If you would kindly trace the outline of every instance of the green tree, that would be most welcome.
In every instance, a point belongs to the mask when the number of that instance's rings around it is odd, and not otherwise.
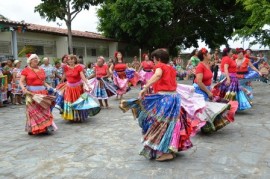
[[[4,16],[5,15],[0,14],[0,19],[8,20],[9,19]]]
[[[246,11],[250,12],[251,14],[247,21],[246,22],[245,26],[241,29],[236,31],[236,35],[237,34],[241,37],[249,38],[250,37],[254,37],[255,41],[252,41],[252,44],[256,43],[260,43],[263,45],[270,45],[270,32],[269,28],[270,22],[270,1],[268,0],[238,0],[238,2],[243,4]]]
[[[97,5],[103,1],[101,0],[42,0],[42,3],[35,7],[35,12],[39,13],[41,17],[46,18],[47,21],[54,21],[58,18],[65,21],[68,31],[68,43],[69,53],[73,53],[72,36],[72,32],[71,28],[72,22],[77,15],[79,13],[83,10],[89,10],[90,5]]]
[[[105,36],[131,42],[141,47],[145,47],[149,49],[160,47],[167,47],[172,51],[177,52],[176,45],[182,45],[186,48],[193,46],[197,47],[199,38],[204,41],[212,48],[214,48],[222,44],[227,44],[227,40],[231,37],[235,29],[242,28],[249,15],[243,8],[242,4],[237,4],[235,0],[226,0],[222,1],[210,0],[160,0],[156,1],[148,0],[107,0],[98,11],[99,23],[98,30],[103,32]]]

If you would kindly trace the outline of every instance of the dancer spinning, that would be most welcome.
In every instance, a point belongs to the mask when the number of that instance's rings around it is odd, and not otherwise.
[[[81,109],[76,110],[73,106],[72,108],[73,103],[77,101],[84,92],[83,87],[83,82],[90,91],[91,89],[89,85],[88,86],[87,80],[83,72],[83,67],[79,64],[77,64],[77,57],[74,55],[69,55],[68,58],[67,63],[68,65],[63,65],[63,70],[65,77],[67,81],[66,86],[64,90],[64,103],[63,112],[62,116],[64,120],[74,121],[81,122],[86,120],[89,115],[89,114],[94,115],[95,115],[100,111],[100,107],[87,106],[83,105],[82,104]]]
[[[147,54],[143,54],[143,60],[144,60],[141,64],[140,68],[139,69],[139,73],[141,84],[141,88],[142,90],[144,86],[153,75],[154,73],[153,71],[154,67],[154,63],[149,59],[149,55]],[[151,93],[152,91],[152,87],[150,87],[148,93]]]
[[[210,102],[206,102],[206,108],[203,112],[201,116],[202,117],[204,117],[207,121],[206,125],[201,128],[201,130],[205,133],[213,132],[218,130],[222,128],[228,124],[234,121],[234,116],[238,106],[238,103],[235,101],[224,101],[225,103]],[[213,96],[212,92],[211,91],[211,84],[213,75],[211,71],[210,65],[211,55],[205,48],[202,48],[198,53],[198,57],[201,61],[198,65],[196,69],[196,77],[193,84],[196,93],[201,94],[203,95],[205,100],[207,101],[212,100],[216,100]]]
[[[117,100],[119,95],[120,97],[121,100],[124,94],[127,92],[128,88],[128,79],[126,75],[125,70],[127,69],[127,65],[124,63],[122,53],[120,52],[115,52],[115,63],[111,65],[110,70],[111,73],[113,73],[113,79],[114,83],[117,87],[117,98],[116,96]]]
[[[108,102],[108,97],[110,97],[114,95],[116,95],[116,89],[108,82],[108,78],[110,75],[108,66],[105,63],[104,57],[101,56],[97,58],[97,62],[94,70],[94,74],[91,75],[90,78],[96,77],[94,79],[90,80],[89,81],[90,86],[91,84],[94,86],[91,86],[93,90],[92,90],[91,94],[95,96],[99,101],[101,108],[104,108],[104,106],[102,100],[104,100],[105,104],[105,108],[110,108],[109,107]]]
[[[194,135],[195,131],[200,125],[201,121],[198,120],[187,114],[185,110],[182,106],[182,100],[180,96],[176,91],[177,87],[176,78],[176,72],[174,68],[169,65],[169,55],[167,51],[163,49],[156,49],[151,55],[155,61],[158,61],[154,75],[152,77],[147,83],[139,94],[139,98],[143,98],[142,100],[134,99],[123,101],[120,102],[120,107],[124,112],[131,108],[136,117],[138,118],[140,127],[142,128],[143,138],[143,143],[144,147],[140,154],[150,159],[155,159],[159,161],[169,160],[174,158],[176,152],[189,149],[192,145],[189,136]],[[152,84],[155,94],[145,96],[146,93]],[[203,98],[197,101],[203,104],[204,102]]]
[[[119,95],[121,100],[122,99],[124,94],[128,91],[129,87],[128,82],[130,82],[135,87],[138,81],[139,80],[135,70],[128,69],[127,65],[124,62],[123,57],[121,52],[115,52],[115,63],[111,65],[110,69],[110,73],[113,73],[113,79],[114,83],[117,87],[117,98],[116,96],[117,100]]]
[[[247,98],[243,91],[244,90],[241,90],[237,76],[237,65],[235,61],[231,59],[231,58],[233,54],[231,48],[225,48],[222,55],[223,57],[221,63],[221,70],[222,74],[220,78],[221,78],[221,82],[216,85],[212,91],[213,94],[220,97],[225,99],[228,100],[238,101],[238,111],[243,110],[250,109],[251,107],[250,103]]]
[[[237,67],[237,77],[241,86],[243,91],[244,91],[248,98],[250,102],[253,98],[251,83],[252,79],[253,80],[259,79],[260,76],[262,76],[261,72],[251,63],[249,59],[244,57],[244,49],[242,48],[238,48],[236,49],[237,57],[236,61]],[[247,69],[250,67],[252,70]]]
[[[54,97],[46,95],[48,94],[46,87],[49,89],[52,88],[45,81],[46,76],[44,70],[38,67],[39,57],[35,54],[31,54],[27,60],[28,66],[22,71],[20,81],[20,86],[23,91],[26,95],[26,118],[27,116],[26,126],[25,130],[27,131],[29,135],[43,133],[49,133],[57,129],[57,128],[53,121],[53,117],[50,109],[51,105],[54,100]],[[39,100],[35,99],[39,98]],[[26,83],[26,88],[25,86]]]

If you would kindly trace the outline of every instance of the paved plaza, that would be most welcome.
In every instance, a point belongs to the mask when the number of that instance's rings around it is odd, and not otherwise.
[[[5,108],[0,108],[0,178],[114,178],[140,179],[149,178],[166,178],[182,179],[197,178],[222,179],[239,178],[270,179],[270,85],[257,82],[253,82],[254,88],[254,105],[252,109],[245,112],[237,113],[234,123],[231,124],[219,131],[210,135],[204,135],[200,133],[192,139],[194,147],[187,151],[178,153],[176,160],[165,162],[158,162],[154,160],[148,160],[138,154],[142,146],[140,142],[141,136],[140,129],[130,112],[122,113],[118,107],[118,102],[114,97],[109,101],[113,109],[104,109],[96,116],[90,117],[88,121],[84,123],[73,123],[62,120],[57,110],[54,110],[55,122],[60,129],[52,135],[46,135],[30,136],[24,131],[25,121],[25,111],[24,106],[9,106]],[[139,89],[132,89],[125,98],[137,97]],[[192,84],[189,80],[187,83]]]

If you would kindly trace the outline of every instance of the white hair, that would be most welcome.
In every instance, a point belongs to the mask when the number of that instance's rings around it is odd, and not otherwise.
[[[35,58],[39,61],[38,62],[40,61],[39,57],[35,54],[31,54],[29,58],[28,56],[27,63],[28,64],[30,64],[31,60]]]

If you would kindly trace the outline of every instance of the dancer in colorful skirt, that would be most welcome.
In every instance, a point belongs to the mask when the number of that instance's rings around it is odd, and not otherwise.
[[[111,65],[110,69],[110,73],[113,74],[113,81],[117,88],[117,98],[116,96],[117,100],[119,95],[121,100],[124,94],[128,91],[129,87],[128,83],[131,82],[135,87],[138,81],[139,80],[135,70],[128,69],[127,65],[124,62],[123,57],[121,52],[115,52],[115,60],[114,64]]]
[[[242,48],[238,48],[236,49],[237,57],[236,61],[237,67],[237,77],[241,86],[243,91],[244,91],[250,102],[253,98],[252,90],[253,92],[253,90],[251,86],[251,81],[254,80],[259,79],[262,75],[260,71],[251,63],[249,59],[244,57],[244,49]],[[251,70],[248,69],[251,68]]]
[[[20,86],[23,91],[26,95],[26,118],[27,116],[26,126],[25,130],[27,131],[29,135],[44,133],[49,133],[57,129],[56,125],[54,123],[52,114],[50,108],[53,104],[54,98],[53,96],[49,96],[47,89],[52,88],[45,81],[46,74],[44,70],[38,67],[39,57],[35,54],[31,54],[27,60],[28,66],[22,71],[20,81]],[[26,83],[26,88],[25,86]]]
[[[109,108],[108,101],[108,97],[110,97],[114,95],[116,95],[116,90],[110,83],[108,79],[108,78],[110,75],[108,66],[105,63],[104,57],[100,56],[97,60],[97,64],[94,70],[94,74],[89,77],[93,79],[90,79],[89,81],[89,85],[90,83],[92,89],[91,94],[96,97],[99,101],[101,109],[102,108]],[[105,103],[105,107],[102,101],[103,99]]]
[[[220,78],[221,81],[217,84],[216,84],[212,90],[212,92],[214,96],[218,96],[222,99],[230,100],[234,101],[238,101],[238,111],[250,109],[251,105],[242,89],[241,90],[237,76],[237,65],[235,61],[231,59],[231,58],[233,54],[231,48],[225,48],[222,55],[223,57],[221,63],[221,70],[222,74]]]
[[[149,59],[149,55],[147,54],[143,54],[143,56],[142,56],[144,61],[142,62],[140,67],[139,69],[139,73],[141,84],[141,88],[142,90],[144,86],[147,82],[153,75],[154,73],[153,71],[154,67],[154,63]],[[148,93],[151,93],[152,91],[152,87],[150,87]]]
[[[63,94],[64,99],[64,103],[63,112],[62,116],[64,120],[74,121],[81,122],[87,119],[89,115],[96,115],[100,110],[100,108],[95,105],[96,106],[92,106],[90,105],[95,103],[86,95],[82,95],[84,99],[91,100],[91,103],[80,106],[75,106],[79,108],[75,109],[74,105],[73,107],[73,103],[82,98],[80,98],[83,93],[84,93],[83,86],[83,82],[88,89],[89,90],[91,90],[90,86],[83,72],[83,68],[81,64],[77,64],[77,57],[74,55],[69,55],[68,58],[67,65],[63,65],[63,72],[67,81]]]
[[[115,60],[114,64],[112,64],[110,68],[110,72],[113,73],[113,79],[114,83],[118,89],[117,90],[117,98],[116,96],[117,100],[119,95],[121,100],[124,94],[127,92],[128,88],[128,79],[126,75],[125,70],[127,69],[127,65],[124,63],[122,53],[120,52],[115,52]]]
[[[210,65],[211,55],[205,48],[202,48],[198,53],[198,57],[201,61],[198,65],[196,69],[196,77],[193,85],[196,93],[201,94],[203,95],[205,100],[207,101],[206,103],[206,107],[202,114],[199,116],[207,121],[206,125],[201,128],[201,130],[205,133],[213,132],[218,130],[222,128],[228,124],[234,121],[234,116],[237,109],[238,105],[237,101],[226,101],[226,100],[221,103],[217,98],[213,98],[213,95],[211,91],[211,84],[213,75],[211,71]],[[212,101],[217,101],[215,102],[209,102],[209,100]]]
[[[169,62],[169,53],[164,49],[156,49],[151,55],[155,61],[159,61],[156,67],[154,74],[144,87],[139,94],[139,99],[122,100],[119,107],[125,112],[130,108],[137,119],[138,117],[139,124],[142,129],[143,139],[142,141],[144,146],[140,154],[150,159],[155,159],[159,161],[169,160],[174,158],[176,152],[189,149],[192,145],[190,139],[205,121],[201,121],[193,116],[188,114],[182,104],[181,94],[177,94],[176,72],[174,68],[168,64]],[[202,106],[198,108],[197,112],[204,108],[204,101],[202,95],[197,95],[201,97],[198,101]],[[151,85],[153,84],[154,94],[145,95]],[[198,105],[192,104],[187,108],[191,108]],[[185,94],[190,97],[188,93]],[[188,100],[187,96],[186,100]]]

